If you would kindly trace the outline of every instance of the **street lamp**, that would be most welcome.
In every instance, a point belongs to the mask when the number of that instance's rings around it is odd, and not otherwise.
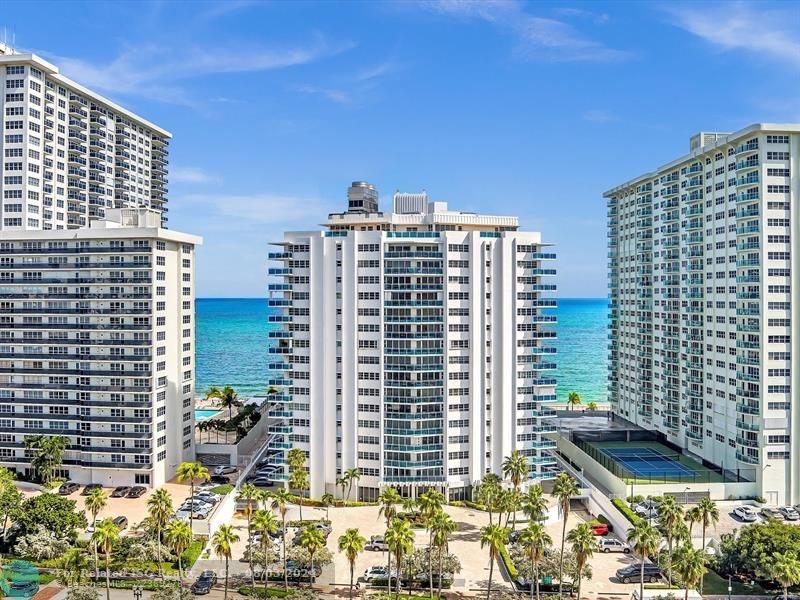
[[[133,593],[135,600],[141,600],[143,591],[143,587],[141,586],[133,586],[132,591],[133,589]]]
[[[686,487],[684,491],[684,505],[688,504],[688,492],[689,492],[691,488],[690,487]]]

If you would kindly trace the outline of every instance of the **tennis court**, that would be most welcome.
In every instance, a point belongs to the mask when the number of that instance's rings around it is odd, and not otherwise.
[[[600,448],[600,451],[638,477],[651,477],[656,476],[668,478],[679,478],[685,476],[694,478],[695,471],[681,464],[677,454],[673,457],[662,453],[652,448],[626,447],[628,448]]]

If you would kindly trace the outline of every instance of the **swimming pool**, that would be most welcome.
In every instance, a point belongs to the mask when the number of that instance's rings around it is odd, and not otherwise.
[[[197,409],[193,412],[195,412],[195,420],[198,421],[204,420],[216,415],[220,412],[218,409],[208,410],[201,409]]]

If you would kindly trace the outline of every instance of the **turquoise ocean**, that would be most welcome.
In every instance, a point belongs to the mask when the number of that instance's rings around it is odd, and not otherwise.
[[[267,320],[269,312],[265,299],[215,299],[205,298],[196,301],[197,325],[197,388],[200,393],[212,385],[232,385],[243,397],[265,392],[267,387],[268,371],[268,332],[271,326]],[[558,300],[557,373],[559,401],[565,401],[570,391],[578,391],[586,403],[590,401],[606,402],[607,364],[607,299],[564,299]]]

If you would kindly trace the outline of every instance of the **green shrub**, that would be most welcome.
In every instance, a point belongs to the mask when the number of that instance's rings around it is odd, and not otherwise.
[[[500,546],[500,554],[501,558],[510,577],[512,581],[516,581],[519,575],[516,567],[511,560],[505,545]]]
[[[331,525],[331,521],[328,519],[321,518],[323,519],[317,519],[291,520],[287,522],[287,527],[295,527],[299,528],[303,527],[307,525],[311,525],[319,523],[329,526]]]
[[[282,598],[292,593],[292,591],[287,592],[282,589],[274,588],[268,588],[265,595],[265,589],[258,587],[243,586],[238,589],[238,593],[245,596],[252,596],[257,598],[274,597]]]
[[[612,501],[613,505],[634,525],[641,520],[641,517],[637,516],[633,511],[628,504],[625,503],[622,499],[618,498],[613,498]]]
[[[209,489],[210,493],[218,494],[222,496],[226,495],[235,489],[233,484],[222,484],[224,485],[219,485]]]
[[[205,542],[201,540],[196,540],[181,555],[182,563],[184,569],[190,569],[199,557],[205,545]]]
[[[627,501],[632,504],[637,504],[645,500],[644,496],[640,495],[632,495],[627,498]]]

